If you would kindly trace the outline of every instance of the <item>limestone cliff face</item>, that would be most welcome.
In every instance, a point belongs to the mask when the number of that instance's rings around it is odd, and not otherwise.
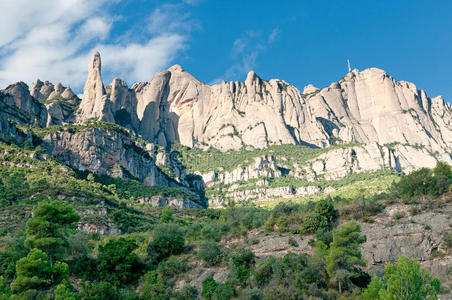
[[[79,170],[86,170],[99,175],[106,175],[118,178],[126,178],[130,174],[145,184],[152,186],[158,185],[178,188],[190,194],[197,199],[200,204],[204,200],[199,191],[194,188],[189,181],[185,180],[178,182],[170,178],[166,175],[157,167],[155,157],[150,153],[138,145],[127,135],[116,130],[93,128],[74,133],[67,131],[61,131],[49,134],[44,137],[42,145],[52,157],[67,165]]]
[[[409,172],[420,167],[433,167],[439,159],[452,165],[452,108],[442,97],[430,98],[412,83],[396,80],[381,70],[372,67],[361,72],[354,70],[338,81],[322,89],[308,85],[301,91],[281,79],[264,80],[251,71],[244,82],[224,82],[210,86],[198,80],[178,65],[157,73],[150,81],[136,83],[129,87],[125,81],[117,78],[105,87],[101,75],[101,55],[96,51],[88,64],[88,75],[81,102],[68,87],[38,80],[30,88],[24,83],[14,84],[2,91],[0,122],[2,134],[24,140],[9,119],[22,123],[34,123],[42,127],[75,123],[80,124],[97,120],[119,124],[148,142],[166,147],[174,143],[205,149],[212,147],[223,151],[243,149],[262,149],[272,145],[291,144],[323,148],[336,144],[355,143],[359,146],[335,148],[294,168],[289,175],[301,180],[314,181],[318,179],[335,180],[350,174],[385,169]],[[55,147],[54,155],[66,160],[73,159],[76,167],[92,166],[97,173],[118,175],[121,171],[110,166],[108,162],[113,156],[116,163],[147,184],[170,185],[155,172],[140,165],[139,160],[130,158],[126,143],[110,143],[109,133],[73,134],[66,132],[61,137],[59,132],[49,136],[47,142]],[[184,166],[179,166],[176,160],[160,157],[161,162],[174,173],[182,186],[201,192],[206,185],[227,184],[263,177],[274,178],[285,176],[279,168],[288,169],[283,162],[273,162],[270,155],[253,164],[227,172],[213,171],[207,174],[185,174]],[[268,195],[298,194],[296,190],[260,190],[253,194]],[[242,199],[255,196],[230,189],[230,194]],[[87,144],[99,150],[77,153]],[[74,153],[68,158],[59,156],[65,151]]]
[[[260,78],[251,70],[244,82],[224,82],[214,85],[202,83],[177,65],[158,73],[148,82],[135,83],[130,90],[123,81],[116,79],[104,90],[100,76],[100,57],[97,52],[91,61],[88,78],[80,111],[81,119],[97,118],[108,121],[113,120],[135,130],[146,139],[165,146],[175,142],[191,147],[213,147],[223,150],[238,149],[244,146],[263,148],[273,144],[296,144],[326,147],[334,142],[377,143],[381,145],[395,143],[421,145],[429,151],[445,153],[452,151],[452,107],[440,97],[430,98],[413,84],[404,81],[398,82],[381,70],[374,68],[367,69],[361,72],[354,70],[338,81],[323,89],[308,85],[302,92],[284,81],[275,79],[267,81]]]

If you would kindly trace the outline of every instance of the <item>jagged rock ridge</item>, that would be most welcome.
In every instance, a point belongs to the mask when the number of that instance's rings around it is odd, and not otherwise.
[[[154,143],[166,147],[174,143],[205,149],[212,147],[225,151],[233,149],[263,149],[271,145],[292,144],[324,148],[336,144],[359,143],[359,147],[332,150],[295,168],[290,175],[303,180],[314,181],[320,178],[335,180],[353,173],[389,169],[400,171],[409,171],[422,167],[433,167],[438,160],[451,163],[452,141],[452,108],[442,97],[430,98],[412,83],[396,80],[375,67],[361,72],[354,70],[338,81],[323,89],[308,85],[301,92],[283,80],[264,80],[251,71],[244,82],[227,82],[211,85],[200,82],[178,65],[157,73],[149,82],[134,83],[130,89],[125,81],[115,78],[110,85],[104,86],[101,75],[101,55],[96,51],[89,63],[82,101],[67,87],[37,80],[30,89],[23,82],[12,85],[3,90],[0,114],[2,134],[22,141],[31,138],[20,134],[9,120],[47,127],[52,125],[87,124],[97,120],[118,124],[129,129],[131,134],[144,139],[146,143]],[[149,185],[169,185],[160,171],[157,156],[149,170],[140,165],[139,160],[128,161],[127,151],[121,147],[133,144],[147,153],[154,152],[141,145],[118,142],[117,154],[100,150],[111,132],[103,130],[81,134],[65,132],[65,136],[55,133],[44,138],[48,150],[71,166],[113,176],[122,176],[120,170],[111,166],[118,165]],[[169,166],[177,175],[181,187],[202,193],[204,185],[225,184],[261,177],[273,178],[287,175],[278,171],[280,167],[287,167],[278,162],[242,166],[229,174],[213,171],[208,174],[186,175],[183,166],[179,166],[176,160],[165,159],[160,167]],[[269,191],[260,189],[255,193],[262,195],[304,194],[306,192],[283,188]],[[246,199],[250,193],[230,190],[234,197]],[[74,153],[76,156],[60,157],[60,153]],[[78,151],[87,151],[82,156]],[[94,160],[103,166],[94,165]],[[316,190],[315,185],[309,192]]]
[[[452,114],[450,105],[441,97],[430,98],[413,84],[404,81],[398,82],[381,70],[373,68],[359,72],[355,69],[342,79],[321,90],[309,84],[302,93],[285,81],[274,79],[268,81],[260,79],[252,70],[244,82],[224,82],[211,86],[200,82],[177,65],[158,73],[148,82],[135,83],[130,90],[123,81],[116,79],[104,89],[100,77],[100,57],[96,52],[90,65],[89,75],[80,109],[79,121],[94,117],[107,121],[113,121],[134,129],[145,138],[165,146],[171,143],[178,142],[189,147],[213,147],[223,150],[238,149],[244,146],[263,148],[273,144],[300,144],[326,147],[337,141],[360,143],[376,142],[381,145],[395,143],[417,145],[422,145],[432,152],[451,152],[452,142]]]

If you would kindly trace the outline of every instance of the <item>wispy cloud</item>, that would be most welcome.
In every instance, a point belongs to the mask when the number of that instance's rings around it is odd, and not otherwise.
[[[276,40],[279,33],[279,29],[275,27],[270,33],[264,34],[260,32],[253,31],[249,31],[239,38],[234,41],[230,53],[231,58],[235,62],[222,74],[210,83],[217,83],[223,80],[232,80],[245,74],[256,67],[258,63],[258,56],[267,49],[268,46]]]
[[[271,33],[270,33],[268,37],[268,41],[271,43],[275,41],[280,32],[279,28],[274,28]]]
[[[2,26],[0,30],[0,88],[20,80],[30,83],[38,78],[62,83],[71,86],[77,91],[81,89],[86,79],[87,66],[93,50],[99,50],[102,56],[104,73],[130,81],[141,80],[149,80],[155,72],[167,66],[187,44],[190,31],[199,27],[180,6],[165,4],[155,8],[150,14],[149,18],[143,26],[147,26],[144,37],[140,36],[139,42],[128,37],[114,36],[111,30],[119,16],[112,15],[112,6],[118,1],[98,0],[47,0],[43,1],[15,0],[13,1],[0,1],[0,11],[2,11]]]

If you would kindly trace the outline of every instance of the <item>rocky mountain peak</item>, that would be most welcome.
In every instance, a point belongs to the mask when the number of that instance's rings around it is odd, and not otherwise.
[[[184,72],[184,69],[178,64],[176,64],[174,65],[168,69],[168,71],[173,72]]]
[[[257,78],[259,78],[255,72],[256,71],[250,70],[248,74],[247,75],[245,82],[245,83],[249,84],[247,83],[251,83]]]
[[[88,77],[83,90],[83,98],[80,105],[78,116],[78,120],[82,121],[90,119],[96,119],[105,121],[114,122],[114,119],[111,111],[109,98],[108,100],[101,76],[101,60],[100,53],[96,51],[93,54],[88,66]]]
[[[312,84],[308,84],[308,85],[304,87],[303,92],[303,94],[310,94],[320,90],[320,89],[316,87]]]

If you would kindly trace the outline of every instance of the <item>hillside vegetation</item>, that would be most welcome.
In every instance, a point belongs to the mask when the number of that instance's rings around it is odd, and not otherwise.
[[[444,205],[451,199],[452,173],[450,166],[440,163],[434,170],[422,169],[401,178],[388,187],[387,192],[370,196],[365,193],[346,197],[340,196],[317,198],[300,202],[281,202],[270,209],[246,204],[217,209],[197,209],[155,208],[137,201],[141,196],[160,195],[183,197],[180,190],[158,187],[148,187],[131,178],[124,181],[75,171],[53,160],[39,150],[2,142],[0,146],[1,152],[0,203],[2,210],[0,248],[0,299],[288,299],[320,298],[325,299],[385,299],[399,292],[396,287],[396,281],[418,284],[407,287],[412,295],[419,295],[420,299],[435,299],[441,288],[439,281],[420,269],[418,263],[401,257],[398,267],[410,268],[409,278],[397,271],[397,266],[388,265],[384,281],[372,277],[366,271],[359,246],[366,241],[358,222],[372,222],[374,216],[393,203],[423,203],[427,197],[430,204]],[[308,239],[313,252],[278,256],[259,257],[250,249],[258,242],[250,232],[266,234],[290,234],[289,242],[296,246],[298,239]],[[102,235],[94,231],[90,233],[76,229],[86,229],[86,223],[121,235]]]

